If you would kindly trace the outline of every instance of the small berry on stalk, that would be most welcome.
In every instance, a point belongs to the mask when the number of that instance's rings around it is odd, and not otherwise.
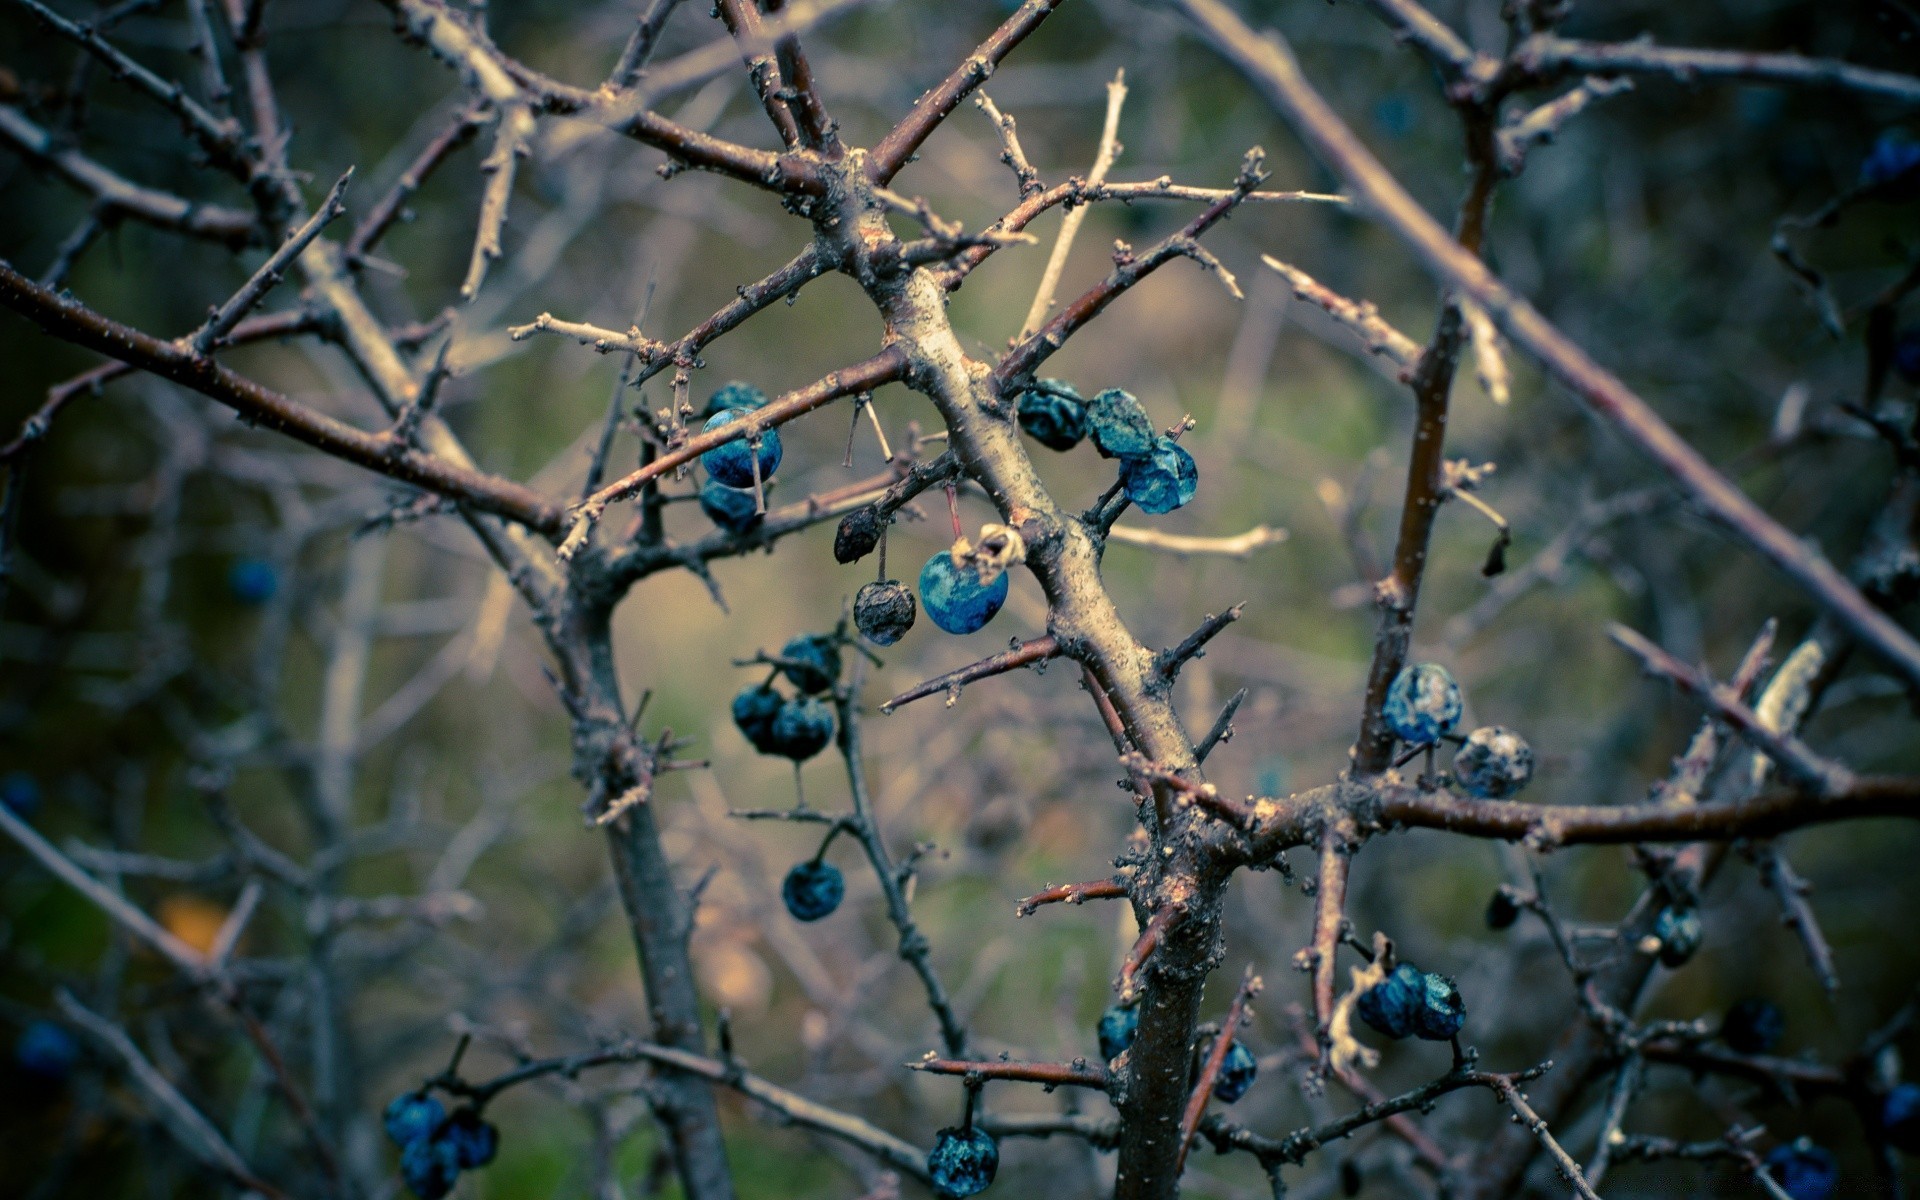
[[[836,562],[843,564],[855,562],[878,547],[885,523],[876,510],[869,506],[856,509],[846,514],[837,527],[833,551]]]
[[[1099,1019],[1096,1030],[1100,1049],[1103,1059],[1109,1062],[1129,1048],[1137,1035],[1139,1020],[1138,1008],[1116,1005],[1107,1008]]]
[[[701,462],[711,478],[726,486],[738,489],[752,488],[755,483],[754,453],[749,438],[741,438],[709,450],[701,455]],[[766,429],[759,434],[758,463],[758,479],[763,482],[773,476],[782,459],[782,446],[777,429]],[[751,416],[751,410],[734,408],[716,414],[705,422],[702,432],[712,432]]]
[[[1515,924],[1521,910],[1513,895],[1504,887],[1494,893],[1489,902],[1485,916],[1486,923],[1490,929],[1503,930]]]
[[[969,634],[985,626],[1000,609],[1009,595],[1011,581],[1003,571],[990,583],[982,583],[978,566],[956,562],[951,551],[941,551],[928,560],[918,577],[921,602],[931,620],[943,630],[952,634]]]
[[[1505,726],[1488,726],[1474,730],[1456,754],[1454,760],[1454,777],[1469,794],[1486,799],[1506,799],[1516,794],[1528,784],[1534,769],[1534,756],[1527,739]]]
[[[1652,933],[1659,943],[1658,955],[1662,964],[1670,969],[1677,969],[1691,959],[1698,950],[1703,940],[1703,928],[1695,908],[1670,906],[1662,909],[1655,919]]]
[[[1888,1092],[1881,1106],[1880,1119],[1881,1131],[1889,1144],[1908,1155],[1920,1155],[1920,1084],[1901,1082]]]
[[[754,494],[750,489],[744,490],[728,487],[709,477],[703,482],[699,494],[699,508],[716,525],[732,533],[739,534],[750,532],[762,523],[764,514],[758,510]]]
[[[798,763],[813,757],[831,743],[835,727],[833,711],[826,703],[814,697],[802,696],[785,701],[773,721],[769,734],[769,752],[789,758]]]
[[[1192,501],[1197,493],[1198,467],[1190,454],[1170,437],[1157,437],[1149,456],[1123,460],[1119,476],[1128,498],[1145,513],[1158,515],[1173,511]]]
[[[1245,1095],[1253,1084],[1258,1073],[1258,1062],[1254,1055],[1241,1043],[1236,1040],[1231,1042],[1213,1086],[1213,1096],[1224,1103],[1234,1103]]]
[[[760,752],[770,754],[779,753],[773,733],[774,725],[787,701],[779,692],[767,684],[751,685],[735,696],[731,708],[733,721],[744,737]]]
[[[421,1200],[439,1200],[452,1190],[459,1174],[458,1149],[451,1143],[438,1137],[422,1137],[406,1143],[401,1152],[400,1165],[402,1177],[409,1189]]]
[[[935,1148],[928,1155],[928,1172],[935,1194],[945,1200],[969,1197],[984,1191],[993,1182],[999,1163],[999,1153],[996,1141],[982,1129],[950,1127],[938,1132]]]
[[[1022,429],[1042,445],[1059,452],[1071,451],[1086,436],[1088,419],[1085,401],[1070,384],[1058,379],[1041,379],[1019,397],[1017,408],[1018,421]]]
[[[1739,1000],[1730,1007],[1723,1020],[1721,1036],[1729,1048],[1740,1054],[1765,1054],[1774,1049],[1784,1037],[1786,1018],[1779,1006],[1768,1000],[1750,997]]]
[[[255,607],[266,604],[277,594],[279,583],[278,571],[271,562],[256,557],[236,561],[229,570],[228,583],[230,594],[241,604]]]
[[[1415,663],[1404,667],[1390,685],[1382,709],[1383,716],[1391,730],[1402,740],[1415,747],[1435,744],[1458,723],[1463,710],[1461,690],[1449,671],[1438,663]]]
[[[894,644],[913,626],[918,610],[912,592],[896,580],[881,580],[867,583],[856,594],[853,611],[856,628],[876,645],[887,646]]]
[[[1835,1194],[1838,1181],[1838,1163],[1830,1152],[1803,1137],[1789,1144],[1776,1147],[1765,1156],[1765,1168],[1768,1174],[1792,1200],[1827,1200]]]
[[[408,1092],[395,1097],[386,1107],[383,1113],[383,1125],[387,1135],[396,1145],[404,1147],[414,1142],[430,1137],[440,1127],[446,1116],[445,1108],[437,1098],[423,1092]]]
[[[842,872],[830,863],[818,860],[808,860],[795,865],[784,878],[781,891],[784,904],[793,918],[805,922],[818,921],[836,911],[844,898],[845,884]]]
[[[1365,1025],[1388,1037],[1398,1039],[1412,1035],[1415,1031],[1419,1012],[1425,1001],[1426,988],[1424,975],[1409,963],[1400,963],[1386,977],[1363,992],[1357,999],[1355,1010]]]
[[[788,661],[779,669],[802,692],[813,694],[824,693],[832,688],[841,671],[841,658],[837,642],[831,635],[810,634],[794,637],[781,649],[780,658]]]
[[[57,1083],[67,1079],[80,1056],[80,1048],[73,1036],[65,1027],[48,1020],[40,1019],[32,1022],[25,1027],[15,1045],[15,1061],[22,1070],[45,1081]]]
[[[1156,434],[1146,410],[1132,394],[1122,389],[1114,388],[1099,392],[1088,406],[1088,423],[1096,448],[1102,457],[1127,459],[1146,457],[1153,452]]]
[[[758,409],[768,403],[768,396],[763,390],[749,383],[736,380],[725,383],[713,392],[699,415],[700,419],[707,420],[725,411],[735,409]]]
[[[462,1107],[452,1114],[437,1136],[453,1146],[456,1164],[462,1169],[472,1169],[486,1166],[496,1157],[499,1143],[499,1132],[494,1124],[485,1120],[472,1108]]]

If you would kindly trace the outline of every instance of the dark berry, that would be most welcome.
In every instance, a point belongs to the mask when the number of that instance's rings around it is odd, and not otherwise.
[[[1860,166],[1859,180],[1860,186],[1877,188],[1889,199],[1910,199],[1920,195],[1920,143],[1895,130],[1881,134]]]
[[[786,702],[779,692],[764,683],[748,687],[737,695],[732,702],[732,718],[737,727],[750,744],[763,753],[777,753],[772,729]]]
[[[1910,384],[1920,385],[1920,325],[1901,331],[1895,339],[1892,351],[1892,367]]]
[[[756,409],[764,406],[768,400],[767,393],[752,384],[736,380],[721,385],[710,397],[698,417],[704,421],[730,409]]]
[[[431,1137],[447,1116],[444,1107],[433,1095],[420,1092],[408,1092],[395,1097],[383,1111],[383,1124],[388,1137],[397,1145],[404,1147],[414,1142]]]
[[[1138,1008],[1115,1005],[1106,1009],[1099,1019],[1096,1030],[1102,1057],[1109,1062],[1125,1051],[1132,1044],[1137,1034],[1139,1018]]]
[[[1385,1036],[1397,1039],[1407,1037],[1415,1032],[1420,1010],[1425,1003],[1426,987],[1425,978],[1418,969],[1407,963],[1401,963],[1382,980],[1361,993],[1356,1002],[1355,1011],[1366,1025]]]
[[[1244,1096],[1253,1084],[1258,1072],[1258,1062],[1254,1055],[1241,1043],[1235,1040],[1229,1046],[1213,1086],[1213,1096],[1224,1103],[1232,1104]]]
[[[754,461],[755,455],[748,438],[741,438],[706,451],[701,457],[701,462],[711,478],[726,486],[741,489],[751,488],[755,482]],[[758,477],[763,482],[772,477],[782,460],[782,448],[778,430],[766,429],[759,434]],[[751,416],[750,410],[735,408],[717,413],[705,422],[702,432],[712,432]]]
[[[930,558],[921,571],[918,582],[922,605],[935,624],[948,633],[969,634],[985,626],[1001,608],[1009,594],[1010,580],[1003,571],[989,584],[982,584],[977,566],[955,562],[951,551],[941,551]]]
[[[15,1045],[15,1060],[21,1069],[48,1082],[60,1082],[67,1078],[80,1057],[80,1048],[73,1036],[64,1026],[42,1019],[33,1021],[25,1027]]]
[[[1473,730],[1454,757],[1454,776],[1465,791],[1477,797],[1488,799],[1506,799],[1521,791],[1530,780],[1534,767],[1534,755],[1525,737],[1504,726],[1489,726]]]
[[[23,770],[14,770],[0,778],[0,803],[17,816],[24,818],[32,816],[39,809],[42,797],[39,782],[33,774]]]
[[[848,564],[856,561],[877,548],[885,522],[872,507],[861,507],[845,515],[837,527],[833,552],[837,563]]]
[[[829,862],[810,860],[798,864],[789,871],[782,883],[781,894],[787,910],[797,921],[810,922],[822,919],[835,911],[844,899],[845,885],[843,873]]]
[[[1356,1197],[1360,1194],[1363,1184],[1362,1172],[1357,1164],[1351,1159],[1341,1161],[1339,1174],[1342,1195],[1346,1197]]]
[[[895,579],[865,583],[856,595],[853,608],[855,625],[862,634],[878,645],[886,646],[894,644],[912,628],[917,612],[917,604],[911,591]]]
[[[499,1130],[472,1109],[463,1107],[453,1113],[437,1135],[453,1147],[456,1163],[460,1169],[473,1169],[486,1166],[496,1157],[499,1143]]]
[[[1097,449],[1102,457],[1123,459],[1145,457],[1153,452],[1156,435],[1146,410],[1132,394],[1114,387],[1096,395],[1088,406],[1088,425]]]
[[[1881,1106],[1881,1131],[1889,1144],[1907,1154],[1920,1156],[1920,1085],[1903,1081],[1888,1092]]]
[[[841,670],[841,660],[838,645],[832,636],[816,635],[799,635],[791,640],[781,649],[780,658],[786,661],[780,669],[793,684],[803,692],[814,694],[823,693],[831,689],[837,681]]]
[[[1058,379],[1041,379],[1020,396],[1017,407],[1018,420],[1022,429],[1042,445],[1059,452],[1071,451],[1087,434],[1087,409],[1084,401],[1072,386]]]
[[[813,757],[831,743],[835,727],[833,709],[816,697],[802,696],[784,702],[774,720],[770,730],[768,752],[801,762]]]
[[[452,1190],[460,1170],[456,1147],[448,1141],[433,1137],[422,1137],[406,1143],[402,1149],[400,1163],[402,1177],[408,1188],[421,1200],[439,1200]]]
[[[1777,1147],[1765,1156],[1765,1166],[1769,1175],[1792,1200],[1828,1200],[1835,1192],[1838,1180],[1838,1166],[1834,1155],[1805,1138],[1801,1138],[1792,1143]]]
[[[1456,1035],[1464,1024],[1466,1014],[1463,1000],[1453,980],[1430,971],[1423,976],[1421,1002],[1415,1013],[1413,1032],[1417,1038],[1433,1041],[1447,1041]]]
[[[1494,893],[1489,902],[1485,916],[1487,927],[1496,930],[1504,930],[1515,924],[1521,910],[1513,895],[1504,887]]]
[[[1765,999],[1749,997],[1739,1000],[1729,1008],[1723,1021],[1721,1036],[1729,1048],[1740,1054],[1765,1054],[1774,1049],[1784,1037],[1786,1018],[1779,1006]]]
[[[1148,456],[1123,460],[1120,478],[1128,498],[1144,512],[1157,515],[1175,510],[1190,502],[1197,493],[1197,466],[1191,455],[1172,439],[1163,436],[1156,439]]]
[[[750,488],[745,490],[728,487],[709,477],[703,482],[699,494],[699,508],[716,526],[736,534],[749,533],[763,522],[764,514],[756,510],[756,499]]]
[[[1416,663],[1404,667],[1390,685],[1382,710],[1386,722],[1397,736],[1411,745],[1422,746],[1434,744],[1458,722],[1463,710],[1463,701],[1460,688],[1446,668],[1436,663]]]
[[[1678,968],[1690,960],[1700,947],[1703,939],[1703,928],[1696,910],[1691,907],[1670,907],[1661,909],[1654,922],[1652,933],[1659,943],[1658,955],[1662,964],[1670,969]]]
[[[236,561],[228,572],[228,585],[230,593],[237,602],[251,606],[263,605],[272,599],[277,592],[279,584],[278,572],[273,564],[263,559],[250,558]]]
[[[999,1152],[995,1140],[982,1129],[950,1127],[938,1132],[935,1148],[928,1155],[928,1171],[935,1195],[947,1199],[973,1196],[985,1190],[993,1182],[999,1162]]]

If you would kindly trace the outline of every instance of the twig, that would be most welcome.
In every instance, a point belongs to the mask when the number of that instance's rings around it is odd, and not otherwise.
[[[1054,296],[1073,243],[1089,209],[1084,207],[1077,207],[1066,213],[1034,298],[1016,337],[1024,340],[1038,330],[1054,303]],[[1107,86],[1107,106],[1095,160],[1086,178],[1089,184],[1096,186],[1103,182],[1120,150],[1117,134],[1120,115],[1128,91],[1124,81],[1124,71],[1120,71]],[[1026,195],[1026,179],[1022,178],[1022,194]],[[1006,128],[1010,137],[1010,123]]]
[[[1078,905],[1089,899],[1113,899],[1127,897],[1127,891],[1124,885],[1115,878],[1051,886],[1021,900],[1016,904],[1016,916],[1024,918],[1033,914],[1041,906],[1056,903]]]
[[[1154,529],[1138,528],[1116,524],[1107,531],[1108,541],[1138,546],[1178,556],[1216,556],[1245,560],[1261,549],[1285,543],[1290,537],[1288,530],[1262,524],[1237,535],[1216,537],[1170,534]]]
[[[1041,1083],[1050,1087],[1073,1086],[1105,1091],[1112,1081],[1105,1068],[1078,1058],[1071,1063],[1025,1062],[1006,1060],[962,1060],[942,1058],[929,1053],[924,1059],[905,1064],[909,1069],[935,1074],[965,1076],[971,1078]]]
[[[1060,654],[1059,641],[1052,635],[1043,635],[1012,647],[1007,650],[915,685],[885,702],[879,711],[889,714],[904,705],[920,698],[943,693],[947,696],[947,706],[951,707],[958,699],[962,688],[968,683],[1046,661]]]

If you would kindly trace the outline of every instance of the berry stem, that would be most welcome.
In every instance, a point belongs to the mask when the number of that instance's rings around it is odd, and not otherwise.
[[[756,515],[765,514],[766,506],[760,462],[760,454],[761,438],[756,435],[749,438],[747,442],[752,473]]]
[[[957,541],[963,537],[963,531],[958,508],[957,488],[955,483],[949,479],[945,486],[953,537]]]

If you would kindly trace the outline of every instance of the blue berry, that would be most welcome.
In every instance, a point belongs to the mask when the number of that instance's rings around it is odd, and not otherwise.
[[[240,603],[251,606],[263,605],[272,599],[277,592],[279,584],[278,573],[273,564],[263,559],[247,558],[235,562],[229,570],[228,583],[230,594]]]
[[[1765,1156],[1765,1167],[1770,1177],[1794,1200],[1827,1200],[1835,1194],[1838,1181],[1838,1166],[1834,1155],[1805,1138],[1801,1138],[1792,1143],[1777,1147]]]
[[[1425,978],[1418,969],[1407,963],[1400,963],[1380,981],[1361,993],[1354,1009],[1365,1024],[1387,1037],[1398,1039],[1407,1037],[1415,1032],[1420,1010],[1424,1005],[1426,993]]]
[[[1749,997],[1739,1000],[1729,1008],[1723,1021],[1721,1036],[1729,1048],[1740,1054],[1764,1054],[1774,1049],[1784,1037],[1786,1018],[1779,1006],[1765,999]]]
[[[1192,501],[1197,492],[1198,468],[1190,453],[1170,438],[1162,436],[1156,439],[1148,457],[1123,459],[1120,478],[1129,499],[1144,512],[1157,515],[1173,511]]]
[[[1920,189],[1920,143],[1893,129],[1881,135],[1860,165],[1859,184],[1863,187],[1882,187],[1890,198],[1909,198]]]
[[[1213,1096],[1224,1103],[1232,1104],[1244,1096],[1253,1084],[1258,1072],[1258,1062],[1254,1055],[1241,1043],[1235,1040],[1229,1046],[1219,1072],[1216,1076],[1213,1088]]]
[[[774,719],[768,734],[768,752],[792,759],[797,763],[810,759],[832,742],[835,726],[833,711],[826,703],[814,697],[802,696],[785,701]]]
[[[473,1169],[485,1166],[495,1159],[499,1144],[499,1131],[493,1124],[485,1120],[472,1108],[462,1107],[454,1112],[437,1136],[452,1146],[457,1166],[462,1169]]]
[[[779,692],[764,683],[748,687],[737,695],[732,702],[731,710],[734,723],[749,743],[762,753],[774,753],[773,726],[786,702]]]
[[[730,409],[756,409],[764,406],[768,401],[768,396],[763,390],[749,383],[736,380],[723,384],[711,395],[699,416],[705,420]]]
[[[1515,924],[1521,911],[1518,903],[1511,892],[1503,886],[1495,892],[1491,898],[1485,916],[1486,923],[1490,929],[1503,930]]]
[[[1019,398],[1017,406],[1018,421],[1023,430],[1043,445],[1058,452],[1070,451],[1086,436],[1088,421],[1086,403],[1072,386],[1058,379],[1040,379]]]
[[[1891,1089],[1883,1100],[1881,1111],[1881,1130],[1889,1144],[1908,1154],[1920,1154],[1920,1085],[1904,1081]]]
[[[1504,726],[1489,726],[1474,730],[1456,754],[1454,761],[1454,776],[1464,790],[1477,797],[1489,799],[1505,799],[1521,791],[1530,780],[1534,767],[1534,755],[1525,737]]]
[[[1659,941],[1658,955],[1662,964],[1670,969],[1677,969],[1691,959],[1702,943],[1704,931],[1695,908],[1670,906],[1660,910],[1655,919],[1651,934]]]
[[[40,1019],[27,1024],[15,1045],[15,1059],[21,1070],[50,1082],[60,1082],[67,1078],[80,1057],[80,1047],[72,1035],[65,1027],[48,1020]]]
[[[1447,1041],[1456,1035],[1463,1026],[1466,1016],[1464,1002],[1453,980],[1435,973],[1428,972],[1422,978],[1421,1002],[1415,1013],[1413,1033],[1420,1039],[1434,1041]]]
[[[1109,1062],[1129,1048],[1137,1034],[1139,1018],[1138,1008],[1113,1005],[1104,1011],[1098,1021],[1097,1030],[1100,1051],[1103,1059]]]
[[[741,438],[709,450],[701,455],[701,463],[711,477],[723,485],[739,489],[751,488],[754,483],[754,453],[747,438]],[[772,477],[782,460],[782,448],[778,430],[766,429],[759,434],[758,473],[762,482]],[[705,422],[702,432],[712,432],[750,416],[751,409],[733,408],[717,413]]]
[[[0,778],[0,803],[17,816],[24,818],[30,817],[39,809],[42,797],[39,782],[33,774],[23,770],[14,770]]]
[[[1416,663],[1404,667],[1390,685],[1382,710],[1387,724],[1398,737],[1411,745],[1422,746],[1434,744],[1458,722],[1463,710],[1463,700],[1459,686],[1445,667],[1434,663]]]
[[[703,482],[699,494],[699,508],[716,526],[736,534],[748,533],[762,524],[764,514],[756,510],[756,499],[750,488],[745,490],[728,487],[711,478]]]
[[[389,1138],[397,1145],[404,1147],[411,1143],[431,1137],[444,1121],[446,1116],[445,1108],[437,1098],[423,1092],[408,1092],[395,1097],[383,1111],[383,1126]]]
[[[790,662],[780,669],[794,685],[804,693],[824,693],[832,688],[841,673],[841,658],[836,640],[829,635],[800,635],[790,640],[782,649],[779,657]]]
[[[1892,352],[1892,366],[1909,384],[1920,385],[1920,325],[1901,331],[1895,339]]]
[[[1088,423],[1097,449],[1102,457],[1127,459],[1145,457],[1153,453],[1156,435],[1146,410],[1132,394],[1115,387],[1098,393],[1088,405]]]
[[[917,605],[911,591],[895,580],[879,580],[864,584],[856,595],[853,607],[854,622],[859,631],[871,641],[882,646],[893,645],[912,628],[917,614]]]
[[[400,1163],[402,1177],[408,1188],[421,1200],[439,1200],[452,1190],[460,1171],[457,1148],[449,1141],[434,1137],[422,1137],[406,1143],[402,1149]]]
[[[1007,573],[1001,572],[990,585],[981,583],[978,569],[974,565],[957,563],[949,551],[941,551],[930,558],[921,571],[918,582],[922,605],[935,624],[950,634],[969,634],[985,626],[1001,608],[1009,594],[1010,582]]]
[[[935,1195],[947,1200],[972,1196],[984,1191],[993,1181],[1000,1160],[996,1141],[982,1129],[950,1127],[939,1131],[934,1149],[928,1155],[928,1171]]]
[[[783,881],[781,891],[783,901],[788,911],[795,919],[805,922],[818,921],[836,911],[844,898],[845,884],[843,873],[829,862],[810,860],[798,864],[791,869]]]

